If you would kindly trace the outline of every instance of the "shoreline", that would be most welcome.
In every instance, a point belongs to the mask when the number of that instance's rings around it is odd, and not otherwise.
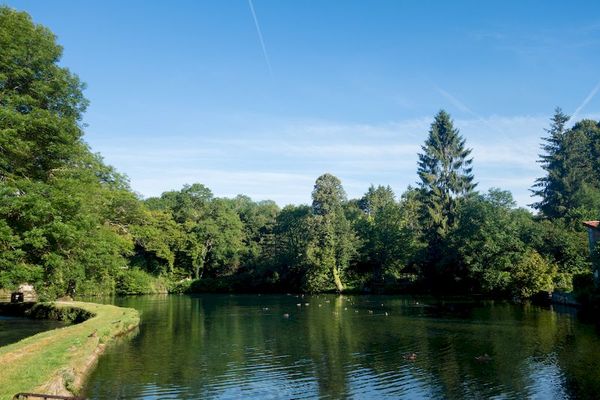
[[[39,333],[12,344],[0,348],[0,365],[10,365],[11,368],[0,369],[0,400],[11,400],[16,393],[25,392],[72,396],[79,393],[87,377],[108,345],[119,338],[130,334],[138,328],[140,319],[135,309],[75,301],[64,302],[40,303],[30,305],[29,310],[42,307],[60,318],[87,314],[86,320],[65,327]],[[48,315],[40,312],[40,316]]]

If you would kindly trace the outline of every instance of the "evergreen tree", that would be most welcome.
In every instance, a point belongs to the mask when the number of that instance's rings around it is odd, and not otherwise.
[[[589,197],[583,192],[589,192],[589,188],[597,188],[600,184],[600,163],[598,158],[600,146],[600,125],[597,121],[587,120],[578,121],[571,129],[566,129],[565,125],[570,118],[557,108],[551,120],[551,124],[542,146],[543,153],[539,161],[546,172],[546,176],[537,179],[532,190],[533,195],[542,198],[532,206],[540,211],[542,215],[550,219],[565,218],[569,219],[576,215],[586,215],[586,210],[580,209],[590,202],[581,200]]]
[[[422,215],[425,232],[429,244],[433,245],[432,250],[437,250],[441,242],[455,224],[457,204],[461,198],[473,192],[476,185],[473,181],[472,166],[472,158],[468,158],[472,150],[465,147],[465,140],[454,127],[449,114],[442,110],[436,115],[429,132],[429,136],[422,148],[423,153],[419,154],[418,171],[422,200]]]
[[[583,206],[580,202],[581,192],[588,188],[600,188],[600,176],[598,172],[600,161],[594,154],[594,144],[598,142],[600,138],[600,126],[597,121],[589,120],[581,120],[574,125],[564,136],[564,167],[561,179],[562,195],[562,204],[559,204],[560,217],[566,216],[568,217],[572,210],[580,208]],[[577,221],[578,226],[581,221]]]
[[[539,155],[539,162],[547,173],[545,177],[536,179],[534,186],[532,190],[533,195],[541,197],[539,202],[532,204],[532,206],[540,211],[546,216],[550,218],[556,218],[565,213],[564,194],[564,190],[562,178],[566,171],[564,148],[564,140],[566,132],[566,124],[570,117],[563,113],[561,109],[557,107],[551,121],[550,128],[546,130],[548,136],[543,138],[544,142],[541,147],[544,153]]]
[[[420,178],[419,187],[421,202],[420,215],[424,246],[421,259],[423,267],[422,275],[435,285],[444,284],[451,278],[458,278],[456,269],[459,264],[455,258],[456,254],[452,253],[448,240],[449,233],[457,226],[459,205],[465,197],[472,194],[476,185],[473,181],[471,149],[466,148],[464,139],[454,127],[449,114],[441,110],[435,117],[430,129],[428,138],[422,148],[423,152],[418,155],[418,174]]]

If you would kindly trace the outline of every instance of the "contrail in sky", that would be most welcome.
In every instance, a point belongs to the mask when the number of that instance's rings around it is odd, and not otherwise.
[[[248,0],[249,7],[254,21],[259,39],[262,49],[264,57],[268,67],[269,72],[272,76],[272,70],[266,47],[263,38],[260,26],[255,12],[252,0]]]
[[[598,82],[598,83],[592,90],[579,106],[574,112],[570,120],[575,122],[577,120],[575,120],[578,115],[583,109],[593,98],[598,92],[600,89],[600,82]]]
[[[443,89],[435,85],[436,90],[444,97],[453,105],[461,111],[470,114],[478,120],[486,125],[496,132],[502,134],[500,135],[506,136],[506,134],[497,127],[489,122],[488,120],[484,118],[480,115],[475,112],[461,101],[451,94]]]
[[[440,94],[446,98],[456,107],[460,110],[467,113],[472,115],[479,119],[484,119],[481,117],[473,111],[462,102],[458,99],[446,91],[441,88],[436,86],[436,88]]]

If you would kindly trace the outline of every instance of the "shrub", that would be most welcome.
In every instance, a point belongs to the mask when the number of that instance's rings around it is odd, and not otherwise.
[[[145,294],[154,293],[167,293],[167,285],[164,279],[155,277],[152,275],[140,269],[132,268],[121,272],[117,278],[116,285],[116,293],[123,295]]]
[[[553,280],[557,272],[556,266],[550,263],[534,250],[528,250],[514,267],[512,278],[512,284],[513,294],[521,298],[529,298],[540,292],[550,292],[554,289]]]

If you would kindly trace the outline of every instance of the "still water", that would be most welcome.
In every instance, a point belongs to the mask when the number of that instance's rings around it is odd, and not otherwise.
[[[39,320],[24,318],[10,317],[0,316],[0,346],[2,346],[13,343],[30,336],[45,331],[66,326],[66,323],[58,321]]]
[[[357,296],[229,295],[120,297],[110,301],[116,304],[136,308],[142,312],[142,322],[137,336],[120,341],[103,355],[83,392],[91,399],[281,399],[323,398],[388,399],[530,398],[549,399],[576,398],[600,398],[600,338],[594,326],[581,323],[572,313],[505,303],[438,303],[432,300],[385,296]]]

